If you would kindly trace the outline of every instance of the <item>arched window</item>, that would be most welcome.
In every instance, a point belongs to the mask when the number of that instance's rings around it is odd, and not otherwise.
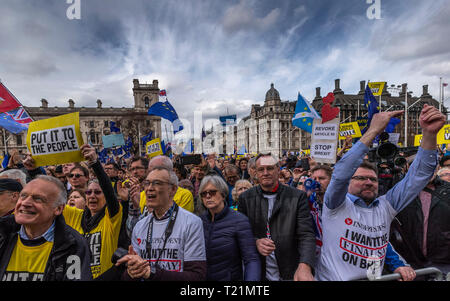
[[[149,108],[150,106],[150,101],[148,97],[145,97],[144,100],[145,108]]]

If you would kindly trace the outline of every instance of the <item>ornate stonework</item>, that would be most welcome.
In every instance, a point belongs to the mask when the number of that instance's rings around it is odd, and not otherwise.
[[[54,117],[60,115],[76,112],[80,112],[80,128],[85,143],[91,141],[93,145],[98,148],[102,148],[102,135],[106,135],[110,134],[110,121],[116,122],[116,126],[120,127],[125,139],[129,136],[133,138],[135,147],[134,151],[138,154],[138,141],[139,135],[143,136],[152,131],[154,138],[161,137],[161,118],[156,116],[149,116],[147,113],[149,107],[159,100],[159,92],[158,81],[154,80],[152,84],[141,84],[138,79],[134,79],[132,88],[134,100],[134,107],[124,107],[120,108],[116,107],[103,107],[103,103],[99,98],[96,102],[96,107],[76,107],[74,100],[68,99],[68,107],[49,107],[49,102],[45,99],[41,99],[41,107],[31,107],[23,106],[34,120],[39,120]],[[7,144],[9,149],[13,148],[17,148],[22,151],[26,150],[26,132],[19,135],[12,135]],[[4,147],[3,138],[0,142],[0,147]]]

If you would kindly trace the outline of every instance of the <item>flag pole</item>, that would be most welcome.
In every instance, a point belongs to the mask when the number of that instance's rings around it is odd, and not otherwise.
[[[404,135],[405,133],[404,142],[404,147],[407,147],[408,143],[407,142],[407,135],[408,117],[408,106],[407,102],[408,98],[407,86],[407,82],[405,85],[405,122]]]
[[[141,149],[142,145],[140,144],[142,144],[141,139],[140,124],[139,120],[138,123],[138,137],[139,151],[139,155],[140,157],[142,152]]]
[[[442,98],[443,100],[442,95],[443,90],[442,85],[442,77],[440,77],[439,86],[439,111],[442,112]]]

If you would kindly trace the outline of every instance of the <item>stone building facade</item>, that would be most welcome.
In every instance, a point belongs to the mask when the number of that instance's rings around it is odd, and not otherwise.
[[[250,153],[270,152],[276,156],[280,156],[287,152],[296,152],[310,148],[311,138],[310,134],[292,125],[292,118],[295,113],[296,101],[281,100],[279,93],[272,83],[270,89],[266,92],[264,105],[252,104],[250,115],[242,119],[236,127],[236,145],[238,150],[243,144]],[[421,97],[414,97],[407,90],[407,85],[403,84],[399,96],[393,96],[388,90],[386,84],[381,96],[381,111],[404,110],[406,97],[408,104],[408,128],[407,147],[414,146],[414,136],[421,133],[418,119],[424,103],[430,104],[438,108],[440,103],[428,93],[428,85],[424,85]],[[355,122],[357,118],[367,115],[367,110],[364,105],[364,93],[366,85],[365,81],[360,81],[360,88],[357,94],[345,94],[340,87],[340,79],[336,79],[333,92],[335,99],[332,105],[340,108],[340,122]],[[312,101],[312,105],[320,115],[323,104],[320,87],[316,87],[316,97]],[[404,117],[396,127],[395,133],[400,133],[399,141],[404,145]],[[447,114],[447,108],[443,107],[443,113]],[[376,97],[379,102],[380,98]]]
[[[134,103],[132,107],[103,107],[103,103],[99,98],[96,102],[96,107],[76,107],[74,100],[68,99],[68,107],[50,107],[47,99],[41,99],[41,107],[30,107],[24,106],[25,109],[34,120],[40,120],[75,112],[79,112],[80,116],[80,128],[84,142],[90,142],[98,149],[102,149],[102,135],[110,135],[110,121],[116,122],[116,126],[120,128],[125,139],[132,137],[134,146],[133,153],[139,154],[139,137],[146,136],[151,130],[154,138],[161,138],[161,118],[156,116],[151,116],[147,114],[148,108],[155,103],[159,101],[159,89],[157,80],[153,80],[152,84],[141,84],[138,79],[134,79],[132,89],[133,93]],[[26,131],[18,135],[11,135],[7,142],[7,149],[16,148],[23,152],[27,149],[26,142]],[[0,140],[0,148],[5,149],[4,139]],[[129,103],[125,99],[124,104]]]

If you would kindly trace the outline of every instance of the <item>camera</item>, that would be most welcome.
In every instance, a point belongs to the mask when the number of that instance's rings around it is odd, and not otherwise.
[[[311,178],[309,178],[304,181],[304,186],[306,191],[313,190],[311,191],[318,190],[322,187],[321,186],[320,183]]]

